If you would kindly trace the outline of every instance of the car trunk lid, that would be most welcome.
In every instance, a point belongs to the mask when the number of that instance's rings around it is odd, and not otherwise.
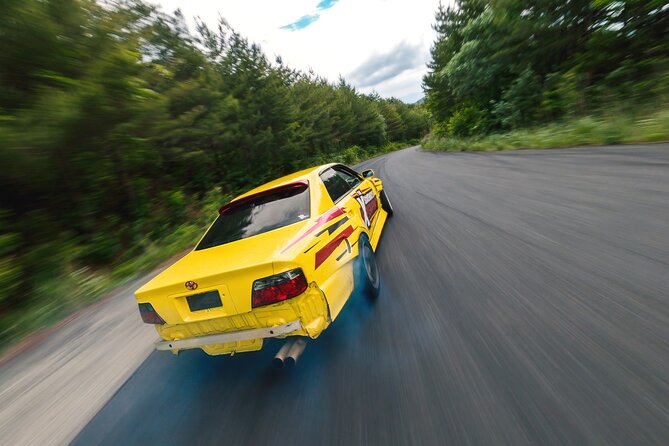
[[[245,313],[251,311],[251,301],[252,285],[255,280],[276,274],[273,261],[280,259],[284,248],[309,224],[306,220],[291,225],[230,243],[205,249],[192,251],[180,260],[162,272],[135,293],[139,303],[151,303],[156,312],[169,324],[199,321]],[[216,299],[216,292],[220,299],[220,305]]]

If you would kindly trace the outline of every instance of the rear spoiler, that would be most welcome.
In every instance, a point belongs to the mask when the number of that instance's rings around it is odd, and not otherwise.
[[[265,190],[234,200],[226,204],[219,209],[219,214],[222,215],[237,206],[257,199],[261,197],[273,194],[280,191],[291,190],[303,190],[308,188],[309,184],[308,180],[301,180],[284,184]]]

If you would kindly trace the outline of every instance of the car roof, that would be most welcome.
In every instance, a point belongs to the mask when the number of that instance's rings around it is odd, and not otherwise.
[[[284,176],[270,182],[264,184],[246,192],[234,198],[232,201],[236,201],[242,198],[288,184],[305,180],[315,180],[321,171],[328,167],[336,165],[338,163],[330,163],[309,168]]]

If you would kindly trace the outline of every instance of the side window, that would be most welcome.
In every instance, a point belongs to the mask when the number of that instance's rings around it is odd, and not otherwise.
[[[360,183],[359,179],[351,174],[340,169],[335,168],[331,168],[323,172],[320,176],[333,202],[337,201],[349,192],[349,191]]]
[[[339,176],[341,176],[347,183],[349,187],[349,189],[351,189],[355,187],[359,184],[360,184],[360,179],[356,176],[350,173],[343,169],[334,166],[333,170],[335,170]]]

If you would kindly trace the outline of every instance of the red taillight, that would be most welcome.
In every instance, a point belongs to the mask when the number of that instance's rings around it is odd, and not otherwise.
[[[252,307],[257,307],[283,301],[301,294],[307,289],[308,284],[302,270],[298,268],[282,273],[254,281],[252,289]]]
[[[139,303],[139,311],[143,322],[150,324],[165,324],[165,322],[158,314],[155,310],[150,303]]]

